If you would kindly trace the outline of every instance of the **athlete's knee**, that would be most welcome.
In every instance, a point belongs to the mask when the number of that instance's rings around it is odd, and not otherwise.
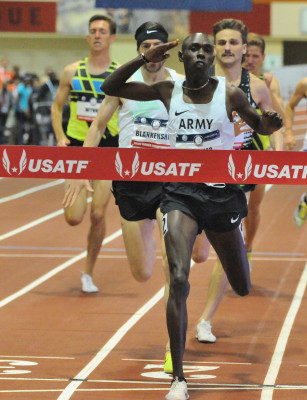
[[[64,214],[66,222],[71,226],[75,226],[80,224],[81,223],[83,219],[83,215],[73,215],[64,213],[66,214]]]
[[[193,248],[191,259],[196,263],[200,263],[205,262],[208,258],[209,252],[205,250],[196,249],[194,250]]]
[[[95,226],[103,224],[104,222],[105,217],[103,212],[100,210],[96,209],[92,209],[91,212],[90,217],[92,225],[96,225]]]
[[[147,281],[151,278],[152,274],[152,271],[145,270],[143,269],[132,269],[132,274],[135,280],[138,282],[142,283]]]
[[[187,298],[189,293],[190,287],[190,285],[188,281],[188,276],[184,270],[183,268],[174,268],[171,273],[170,280],[170,294],[179,301]]]

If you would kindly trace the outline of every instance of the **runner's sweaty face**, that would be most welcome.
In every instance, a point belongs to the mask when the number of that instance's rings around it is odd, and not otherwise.
[[[158,45],[162,44],[163,42],[157,39],[147,39],[149,40],[144,40],[140,45],[138,52],[140,54],[144,52],[144,53],[151,48]],[[150,62],[145,64],[144,65],[144,69],[151,73],[155,73],[159,71],[162,67],[164,65],[165,61],[161,61],[163,62],[155,63]]]
[[[211,41],[208,36],[202,33],[197,33],[188,37],[183,43],[182,50],[179,54],[179,58],[184,64],[186,74],[199,70],[208,70],[214,59],[214,47]]]
[[[218,32],[215,37],[215,44],[216,58],[223,66],[227,67],[231,67],[236,64],[241,64],[243,55],[246,51],[247,46],[243,42],[241,33],[239,31],[232,29],[225,29]]]
[[[250,46],[248,45],[246,54],[243,66],[250,72],[255,74],[256,76],[260,75],[261,69],[261,67],[264,61],[265,56],[262,52],[260,47],[254,45]]]
[[[115,39],[115,34],[110,34],[110,26],[108,21],[102,20],[96,20],[91,23],[89,29],[89,33],[87,36],[87,40],[91,50],[101,52],[101,51],[108,50]]]

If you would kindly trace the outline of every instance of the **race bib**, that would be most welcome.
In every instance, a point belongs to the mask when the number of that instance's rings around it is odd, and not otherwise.
[[[134,122],[133,130],[134,128],[133,136],[131,142],[132,147],[155,148],[166,148],[170,147],[168,134],[166,132],[166,126],[168,121],[163,119],[142,117],[135,117]]]
[[[101,103],[97,101],[97,99],[93,97],[89,100],[91,101],[77,101],[77,119],[83,121],[92,122],[96,117]]]

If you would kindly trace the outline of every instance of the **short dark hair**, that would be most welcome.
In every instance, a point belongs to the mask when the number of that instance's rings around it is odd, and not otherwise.
[[[249,33],[247,36],[247,42],[248,46],[258,46],[261,50],[262,54],[266,53],[265,52],[265,41],[261,35],[254,33]]]
[[[102,14],[97,14],[93,16],[89,19],[89,22],[88,27],[90,28],[91,23],[97,20],[103,20],[109,23],[110,34],[116,34],[116,24],[114,20],[109,16]]]
[[[214,41],[215,43],[216,34],[221,31],[225,29],[238,30],[241,34],[243,44],[247,44],[247,38],[248,30],[246,26],[243,22],[243,21],[236,19],[223,19],[219,21],[213,26],[213,31]]]

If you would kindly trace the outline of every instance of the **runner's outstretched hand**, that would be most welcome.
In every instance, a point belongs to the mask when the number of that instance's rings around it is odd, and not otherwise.
[[[90,180],[72,180],[69,184],[68,188],[64,196],[63,203],[62,203],[65,208],[68,207],[72,206],[75,202],[79,194],[83,188],[86,188],[89,192],[93,192],[94,191],[89,181]]]
[[[166,52],[171,49],[175,47],[179,44],[179,39],[176,39],[175,41],[164,43],[153,47],[146,51],[144,54],[147,60],[154,63],[160,62],[170,57],[170,55]]]

